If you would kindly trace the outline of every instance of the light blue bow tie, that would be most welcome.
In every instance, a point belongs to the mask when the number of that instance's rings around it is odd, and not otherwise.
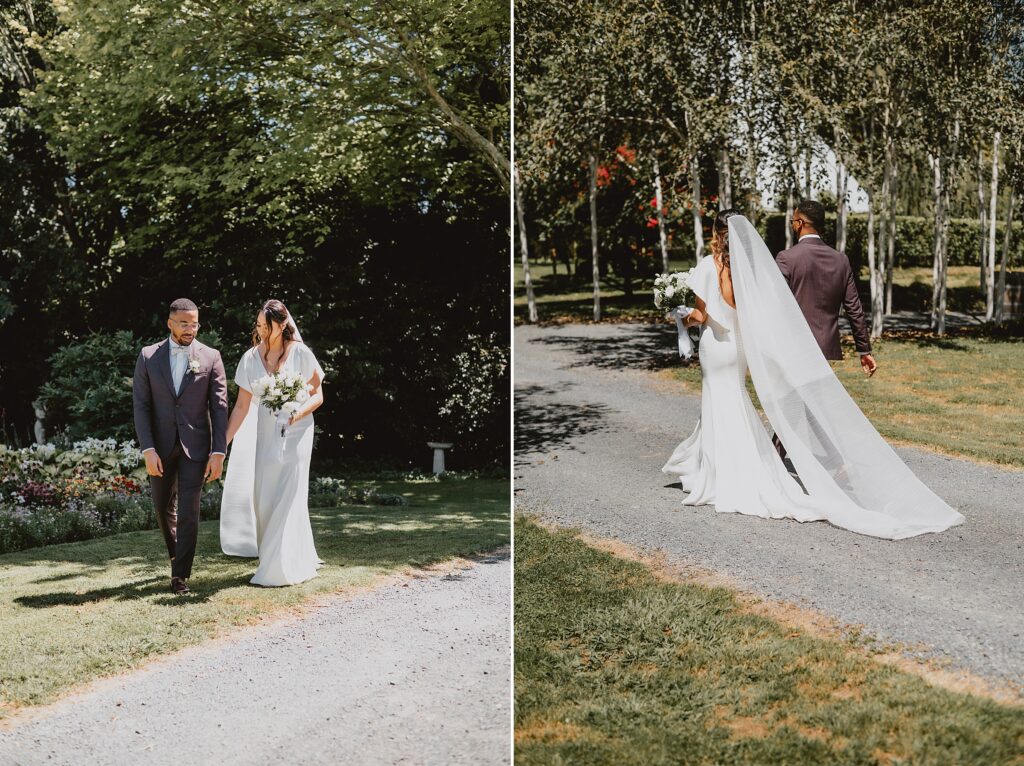
[[[172,354],[177,355],[188,355],[191,349],[187,347],[176,346],[172,346],[171,349]]]

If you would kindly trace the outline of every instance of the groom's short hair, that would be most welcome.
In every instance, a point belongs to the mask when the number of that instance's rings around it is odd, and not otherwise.
[[[801,213],[810,223],[819,234],[823,233],[825,222],[825,210],[823,206],[820,202],[813,200],[803,200],[797,207],[797,211]]]
[[[170,314],[173,314],[180,311],[198,311],[198,307],[192,300],[181,298],[183,299],[178,299],[171,303],[169,308]]]

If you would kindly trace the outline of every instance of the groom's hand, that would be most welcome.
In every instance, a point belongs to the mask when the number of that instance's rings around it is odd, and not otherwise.
[[[865,373],[870,377],[874,374],[877,369],[877,364],[872,355],[870,354],[862,354],[860,357],[862,367]]]
[[[213,481],[219,479],[223,473],[224,455],[217,454],[209,457],[206,467],[205,474],[206,481]]]
[[[155,449],[145,451],[144,456],[148,475],[153,476],[163,476],[163,469],[162,462]]]

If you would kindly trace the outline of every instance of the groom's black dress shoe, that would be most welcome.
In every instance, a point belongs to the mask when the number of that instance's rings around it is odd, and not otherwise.
[[[177,595],[183,595],[189,593],[190,590],[185,580],[178,577],[172,577],[171,582],[171,591]]]

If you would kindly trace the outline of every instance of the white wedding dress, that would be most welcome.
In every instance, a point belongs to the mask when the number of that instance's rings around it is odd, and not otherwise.
[[[285,428],[283,437],[275,414],[254,398],[247,415],[233,441],[226,472],[220,524],[222,551],[230,556],[259,557],[259,566],[250,583],[264,586],[280,586],[297,584],[313,578],[322,562],[315,549],[308,509],[308,489],[314,430],[313,416],[308,416]],[[308,382],[318,373],[322,382],[324,374],[312,351],[301,342],[295,342],[278,369],[299,371]],[[244,354],[238,365],[235,380],[239,387],[251,392],[254,381],[269,374],[255,346]]]
[[[699,357],[703,378],[701,416],[692,434],[676,448],[661,471],[678,478],[687,495],[684,505],[713,504],[717,511],[805,521],[823,520],[855,532],[894,540],[942,530],[963,522],[965,518],[920,482],[873,427],[847,393],[822,354],[788,286],[758,232],[744,217],[729,218],[729,245],[735,309],[728,305],[720,292],[718,267],[713,256],[702,259],[691,276],[691,288],[705,302],[708,318],[700,334]],[[747,368],[771,426],[781,439],[800,478],[800,483],[786,470],[746,389]]]

